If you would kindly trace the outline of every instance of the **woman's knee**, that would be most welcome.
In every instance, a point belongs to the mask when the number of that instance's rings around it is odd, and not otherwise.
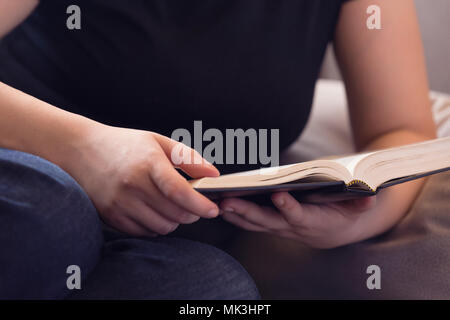
[[[85,271],[93,268],[99,257],[102,243],[101,225],[94,206],[78,184],[70,176],[57,166],[41,158],[21,152],[4,149],[0,149],[0,244],[5,244],[0,251],[0,265],[2,281],[1,297],[34,298],[56,298],[66,295],[66,270],[69,265],[82,266]]]
[[[189,244],[182,258],[188,266],[193,265],[192,276],[197,278],[199,285],[186,289],[192,292],[188,295],[202,299],[234,299],[251,300],[260,299],[259,292],[253,280],[241,264],[228,254],[212,246],[203,244],[198,242],[194,242]]]
[[[260,298],[257,288],[253,280],[241,264],[232,257],[223,251],[215,247],[199,242],[176,238],[160,238],[160,244],[171,248],[170,254],[167,254],[161,258],[167,261],[167,270],[171,270],[172,274],[180,285],[177,298],[186,299],[233,299],[252,300]]]
[[[77,290],[71,298],[76,299],[259,299],[259,293],[252,279],[240,264],[229,255],[211,246],[179,238],[162,237],[150,240],[136,239],[119,239],[106,244],[103,258],[97,267],[84,285],[82,290]]]

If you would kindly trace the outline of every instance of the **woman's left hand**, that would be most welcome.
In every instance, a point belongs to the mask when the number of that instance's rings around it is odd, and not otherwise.
[[[315,248],[332,248],[361,240],[361,220],[372,212],[376,205],[377,196],[324,204],[301,204],[287,192],[280,192],[272,195],[271,199],[277,209],[260,206],[251,202],[237,198],[224,199],[221,203],[222,215],[225,220],[247,230],[261,232],[267,232],[284,237],[294,239]]]

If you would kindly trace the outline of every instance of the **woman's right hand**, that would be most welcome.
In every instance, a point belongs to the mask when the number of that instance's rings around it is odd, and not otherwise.
[[[217,205],[196,191],[176,169],[171,160],[172,151],[175,146],[180,147],[180,143],[161,135],[152,132],[107,126],[98,124],[76,148],[77,155],[70,155],[70,161],[66,161],[65,169],[78,181],[92,200],[104,222],[117,230],[136,236],[144,236],[165,235],[175,230],[179,224],[187,224],[195,222],[200,218],[213,218],[218,216],[219,212]],[[196,151],[183,145],[183,152],[190,152],[197,160],[187,164],[177,166],[191,177],[219,176],[218,170],[201,157]]]

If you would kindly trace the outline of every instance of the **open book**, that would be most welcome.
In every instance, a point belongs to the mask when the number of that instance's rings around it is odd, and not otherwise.
[[[225,175],[213,178],[203,178],[189,181],[194,188],[211,199],[269,193],[280,191],[291,191],[300,200],[310,202],[316,202],[335,201],[377,194],[378,190],[400,183],[415,179],[450,169],[450,137],[447,137],[404,146],[340,157],[332,157],[277,167],[267,168]]]

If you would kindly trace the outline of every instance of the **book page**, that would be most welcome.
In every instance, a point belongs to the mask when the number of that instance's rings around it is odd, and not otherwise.
[[[258,169],[247,171],[232,173],[225,175],[227,176],[242,177],[246,176],[267,175],[277,175],[280,170],[295,166],[297,164],[287,164],[289,165],[285,165],[273,167],[265,167]]]
[[[450,167],[450,137],[446,137],[392,148],[376,151],[369,155],[363,160],[361,158],[354,174],[356,179],[365,181],[372,189],[376,189],[379,185],[390,180],[404,178],[410,176],[423,174],[445,169]]]
[[[329,159],[336,162],[346,167],[353,176],[357,165],[361,160],[370,155],[374,153],[375,152],[367,152],[365,153],[361,153],[349,156],[341,157],[342,158],[337,158]]]

